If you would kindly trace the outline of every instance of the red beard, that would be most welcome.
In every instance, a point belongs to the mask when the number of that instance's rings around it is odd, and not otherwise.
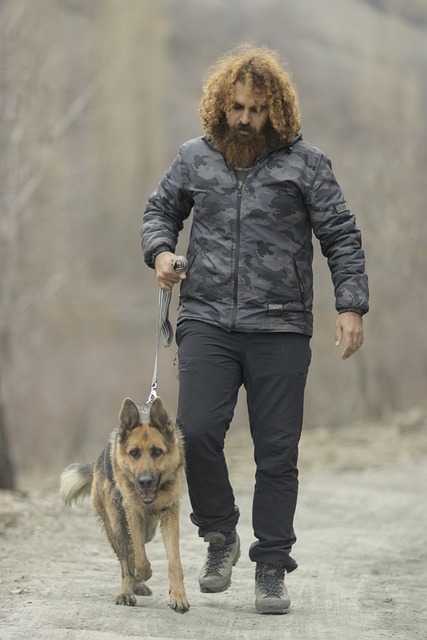
[[[217,147],[226,157],[229,162],[235,167],[246,168],[253,165],[256,159],[264,155],[278,144],[279,140],[275,131],[267,125],[261,132],[257,132],[251,125],[240,126],[229,128],[228,126],[220,131],[215,138],[215,143]],[[247,135],[242,134],[240,131],[248,131]]]

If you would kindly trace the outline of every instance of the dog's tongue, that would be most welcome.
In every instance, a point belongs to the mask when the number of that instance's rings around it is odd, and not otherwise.
[[[150,503],[154,501],[156,497],[156,490],[151,488],[146,488],[148,489],[142,489],[140,492],[141,500],[145,503]]]

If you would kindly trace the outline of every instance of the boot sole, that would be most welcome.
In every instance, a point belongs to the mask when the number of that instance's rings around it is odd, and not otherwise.
[[[288,613],[289,607],[291,605],[282,605],[278,603],[274,603],[268,604],[270,603],[256,603],[256,609],[258,613],[268,615],[283,615]]]
[[[266,599],[256,600],[255,605],[257,612],[261,614],[280,615],[286,614],[288,612],[290,605],[290,601],[287,602],[286,600],[277,598],[264,598]]]

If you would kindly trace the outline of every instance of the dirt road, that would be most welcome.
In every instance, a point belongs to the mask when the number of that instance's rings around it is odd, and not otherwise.
[[[57,478],[23,483],[23,493],[0,493],[0,640],[116,640],[120,639],[193,640],[280,640],[424,640],[427,636],[427,427],[422,416],[402,416],[389,425],[370,424],[305,433],[302,444],[300,498],[296,523],[298,542],[293,551],[300,568],[286,579],[293,603],[287,616],[259,616],[254,609],[254,569],[244,552],[234,572],[231,588],[223,594],[200,594],[196,582],[205,547],[188,520],[189,502],[183,497],[181,550],[191,611],[183,616],[168,609],[167,578],[162,540],[157,536],[148,549],[154,572],[150,584],[154,595],[139,599],[136,608],[115,606],[114,599],[120,588],[119,567],[87,503],[71,510],[62,506],[57,499]],[[250,524],[253,468],[246,434],[231,435],[228,446],[231,474],[242,515],[239,530],[245,551],[253,539]]]

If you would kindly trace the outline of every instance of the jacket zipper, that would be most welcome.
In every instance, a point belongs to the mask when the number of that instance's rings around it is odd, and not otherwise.
[[[235,263],[234,275],[233,282],[234,286],[233,297],[233,305],[231,323],[231,329],[233,332],[236,328],[237,305],[238,289],[238,275],[239,265],[240,243],[241,202],[242,198],[242,189],[243,185],[238,187],[237,196],[236,219],[236,240]]]

